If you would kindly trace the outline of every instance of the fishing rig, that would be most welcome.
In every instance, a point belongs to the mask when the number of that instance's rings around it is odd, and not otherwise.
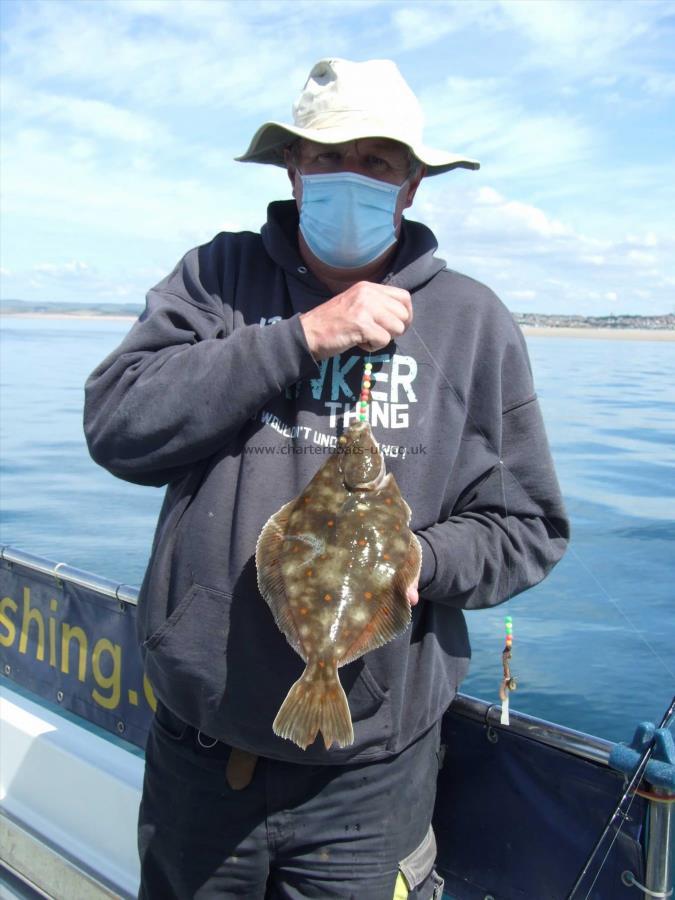
[[[517,690],[517,680],[511,675],[510,662],[512,657],[513,625],[511,616],[505,616],[505,629],[506,633],[504,649],[502,653],[503,678],[499,690],[499,694],[502,705],[500,723],[507,726],[510,724],[509,719],[509,692]]]

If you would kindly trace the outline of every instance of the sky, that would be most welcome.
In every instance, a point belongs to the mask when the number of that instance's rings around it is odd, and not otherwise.
[[[270,119],[291,122],[291,108],[313,64],[323,57],[393,59],[423,104],[426,144],[481,160],[481,171],[459,170],[424,180],[408,216],[432,227],[447,265],[489,285],[512,311],[593,315],[675,313],[675,0],[353,0],[243,0],[1,0],[0,297],[35,301],[125,302],[141,305],[146,291],[168,273],[184,253],[224,230],[260,230],[269,201],[290,198],[290,185],[283,168],[235,162],[260,124]]]

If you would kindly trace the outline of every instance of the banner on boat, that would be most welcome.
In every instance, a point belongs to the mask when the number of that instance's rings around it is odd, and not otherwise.
[[[0,564],[0,647],[1,671],[6,678],[66,710],[76,714],[130,742],[143,748],[156,702],[150,684],[145,676],[135,634],[136,606],[107,596],[92,589],[3,560]]]

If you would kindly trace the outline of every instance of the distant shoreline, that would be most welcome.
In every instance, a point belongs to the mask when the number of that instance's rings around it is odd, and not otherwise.
[[[519,325],[525,337],[541,337],[590,339],[660,341],[675,342],[675,329],[620,328],[606,327],[577,327],[563,326]],[[34,312],[2,312],[0,318],[41,319],[67,319],[135,322],[138,316],[126,315],[65,312],[56,313]]]
[[[578,338],[589,339],[627,340],[675,341],[675,330],[669,329],[621,328],[546,326],[521,325],[521,330],[526,337]]]
[[[137,316],[129,315],[60,312],[56,313],[32,312],[1,312],[0,318],[43,319],[50,319],[48,320],[61,319],[96,320],[107,321],[128,321],[132,322],[136,320]]]

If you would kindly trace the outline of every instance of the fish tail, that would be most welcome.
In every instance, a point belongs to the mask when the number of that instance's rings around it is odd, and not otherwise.
[[[335,671],[330,675],[325,674],[319,667],[317,662],[310,662],[301,676],[290,689],[273,723],[273,729],[276,734],[295,743],[303,750],[313,743],[320,730],[327,750],[335,741],[341,748],[353,743],[354,737],[350,712],[346,696]]]

